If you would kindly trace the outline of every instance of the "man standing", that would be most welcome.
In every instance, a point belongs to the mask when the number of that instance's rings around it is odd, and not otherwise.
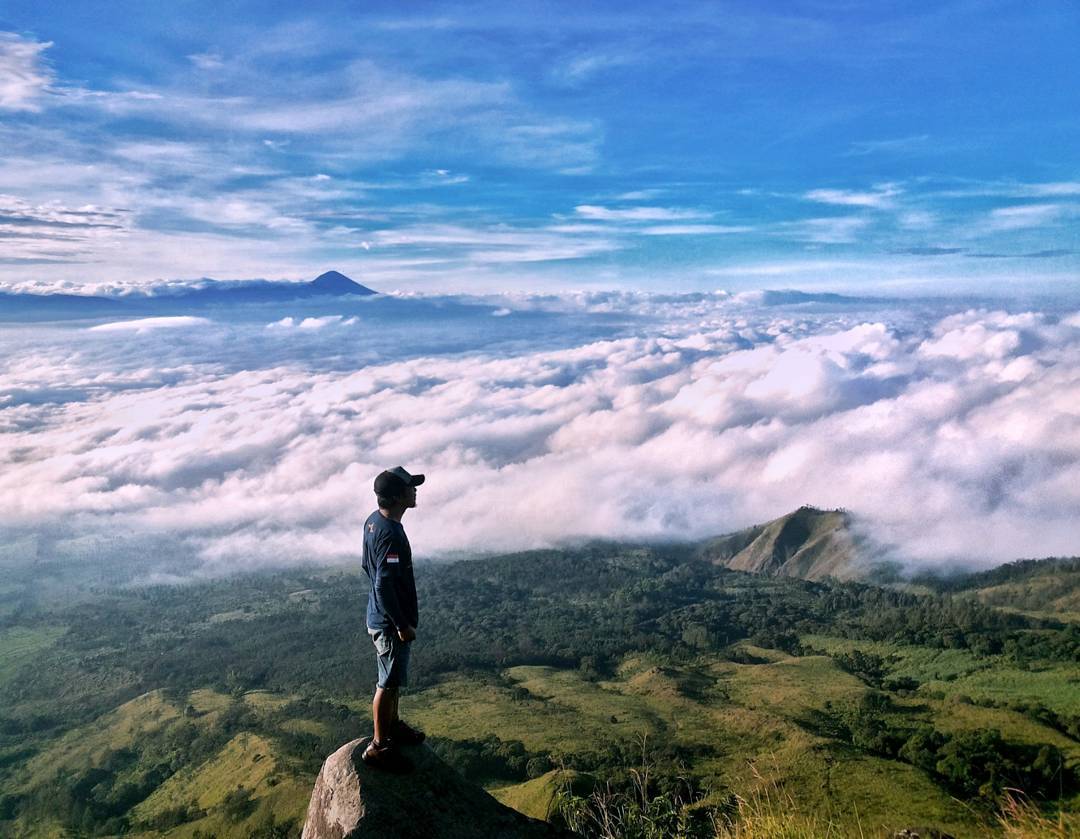
[[[424,474],[412,475],[400,466],[379,474],[373,483],[379,508],[369,516],[364,526],[363,567],[370,583],[366,622],[377,652],[378,680],[373,702],[374,738],[361,756],[365,764],[397,772],[408,772],[412,764],[398,749],[399,745],[418,744],[424,740],[425,735],[405,724],[399,717],[398,708],[400,688],[406,685],[411,643],[415,640],[418,620],[418,605],[413,572],[411,548],[401,522],[404,512],[416,506],[416,488],[426,480]]]

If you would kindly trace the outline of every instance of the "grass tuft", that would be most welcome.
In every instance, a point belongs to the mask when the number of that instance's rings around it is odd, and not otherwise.
[[[796,799],[774,780],[766,780],[752,764],[751,769],[754,776],[760,783],[748,798],[734,796],[734,807],[720,814],[715,821],[716,839],[839,839],[847,835],[835,821],[802,812]],[[862,837],[861,824],[858,828],[858,835]]]
[[[1047,816],[1031,801],[1018,790],[1009,790],[1004,797],[998,819],[1004,839],[1067,839],[1075,835],[1080,826],[1076,819],[1072,819],[1067,823],[1065,813],[1059,813],[1056,819]]]

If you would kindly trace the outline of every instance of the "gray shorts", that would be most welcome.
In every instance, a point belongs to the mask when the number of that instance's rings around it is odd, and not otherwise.
[[[377,651],[378,678],[377,688],[403,687],[407,685],[408,669],[411,644],[401,641],[394,630],[375,630],[367,629]]]

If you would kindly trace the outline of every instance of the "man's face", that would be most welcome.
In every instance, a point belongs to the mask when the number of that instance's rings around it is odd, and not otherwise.
[[[402,500],[407,508],[413,508],[417,506],[417,488],[414,486],[407,487],[402,495]]]

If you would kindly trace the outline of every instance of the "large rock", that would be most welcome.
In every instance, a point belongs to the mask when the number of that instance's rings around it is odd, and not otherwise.
[[[344,745],[326,760],[316,781],[301,839],[359,839],[364,836],[385,839],[485,839],[553,839],[574,836],[544,822],[529,818],[501,804],[481,788],[469,783],[425,746],[405,747],[403,751],[415,765],[414,771],[406,775],[394,775],[368,767],[359,759],[370,738],[362,738]]]

